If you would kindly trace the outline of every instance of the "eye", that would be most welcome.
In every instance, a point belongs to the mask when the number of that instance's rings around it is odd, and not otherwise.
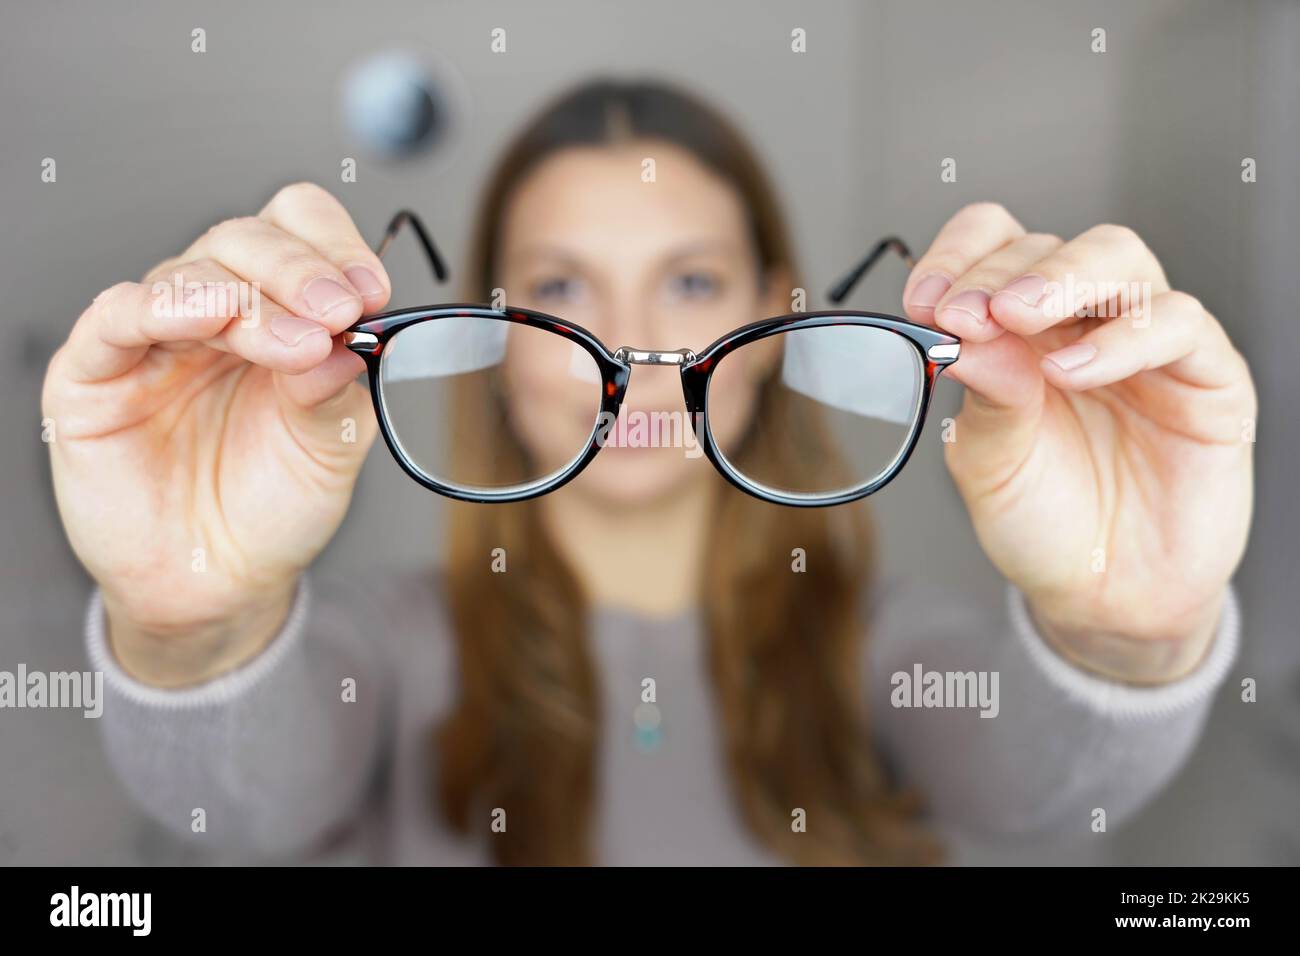
[[[531,292],[535,301],[571,302],[580,298],[584,292],[581,280],[566,276],[551,276],[537,280],[531,284]]]
[[[716,297],[721,287],[721,281],[714,273],[701,270],[678,273],[670,279],[669,288],[673,297],[690,300],[707,300]]]

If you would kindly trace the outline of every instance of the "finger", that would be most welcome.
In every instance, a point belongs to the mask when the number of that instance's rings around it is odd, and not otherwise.
[[[183,258],[211,258],[258,287],[262,295],[268,296],[295,316],[316,322],[334,334],[342,332],[362,316],[363,300],[339,267],[307,242],[260,218],[247,217],[220,222],[193,244]],[[289,329],[291,339],[298,330]]]
[[[943,226],[930,247],[914,268],[904,289],[903,300],[907,316],[917,323],[933,325],[934,308],[956,278],[996,250],[1025,233],[1023,226],[1001,205],[987,202],[969,205],[960,210]]]
[[[1109,318],[1133,312],[1149,303],[1153,297],[1170,289],[1157,258],[1134,231],[1123,226],[1103,225],[1094,227],[1057,249],[995,294],[990,304],[991,316],[1004,328],[1021,335],[1032,335],[1082,313]]]
[[[236,354],[259,365],[286,371],[302,371],[321,361],[329,352],[324,328],[308,322],[317,334],[302,336],[291,346],[267,331],[281,317],[304,323],[269,301],[256,302],[240,297],[240,278],[213,261],[203,260],[178,266],[172,282],[120,283],[101,293],[77,321],[61,354],[63,372],[74,382],[92,383],[114,378],[134,368],[153,346],[200,343]]]
[[[74,324],[67,341],[56,353],[55,362],[70,381],[95,382],[118,376],[137,365],[153,343],[166,340],[158,336],[173,335],[175,340],[209,336],[218,326],[204,319],[176,323],[175,327],[158,330],[152,337],[139,328],[143,321],[142,315],[151,305],[147,287],[137,283],[123,282],[101,291]]]
[[[1235,382],[1241,375],[1240,358],[1221,327],[1193,296],[1176,291],[1159,294],[1151,302],[1149,317],[1126,316],[1101,324],[1071,344],[1042,356],[1041,369],[1048,382],[1063,390],[1080,391],[1117,383],[1146,370],[1162,369],[1187,384],[1204,388],[1221,387]]]
[[[1038,354],[1026,340],[1014,335],[1002,335],[987,343],[963,344],[961,358],[943,372],[966,385],[962,408],[956,419],[951,441],[944,446],[946,465],[964,490],[977,493],[996,487],[1024,463],[1037,440],[1046,394]]]
[[[365,372],[365,364],[362,358],[337,339],[332,342],[331,350],[324,360],[311,369],[301,374],[287,374],[277,377],[277,388],[297,406],[307,409],[336,397]],[[370,403],[367,396],[365,402]]]
[[[1005,335],[984,343],[963,343],[960,360],[944,369],[944,378],[951,378],[965,386],[968,397],[972,396],[990,411],[1009,413],[1036,409],[1043,396],[1043,375],[1039,368],[1040,356],[1028,343],[1018,337]]]
[[[1003,330],[989,315],[989,304],[993,294],[1064,243],[1053,235],[1034,233],[1014,239],[978,262],[955,280],[950,288],[933,308],[937,326],[970,342],[987,342],[1000,335]]]
[[[297,183],[280,190],[259,215],[288,233],[297,236],[318,250],[340,268],[353,287],[363,297],[366,313],[377,312],[387,304],[391,295],[391,284],[386,271],[377,255],[370,249],[343,205],[325,189],[312,183]]]
[[[201,341],[202,345],[232,354],[270,370],[296,374],[315,367],[331,353],[329,330],[318,323],[294,315],[220,264],[210,260],[177,264],[168,281],[156,281],[151,291],[173,305],[171,315],[201,311],[230,319],[216,335]],[[185,297],[183,310],[175,305],[182,300],[180,289],[193,289],[196,293]],[[155,310],[165,321],[169,314],[155,306]]]
[[[352,461],[364,456],[378,429],[368,391],[355,381],[364,369],[364,361],[336,339],[330,355],[313,369],[301,375],[275,375],[274,380],[287,424],[300,441],[308,442],[314,457],[335,462]]]

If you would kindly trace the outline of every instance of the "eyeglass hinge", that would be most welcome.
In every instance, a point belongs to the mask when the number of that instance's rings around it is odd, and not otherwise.
[[[353,331],[345,333],[345,345],[353,351],[371,353],[378,351],[379,345],[378,337],[374,333]]]

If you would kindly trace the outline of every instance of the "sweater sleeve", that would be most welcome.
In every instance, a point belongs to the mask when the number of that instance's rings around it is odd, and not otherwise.
[[[1130,686],[1087,672],[1058,655],[1035,630],[1021,593],[1009,585],[1003,606],[981,608],[935,592],[897,591],[881,601],[873,617],[867,681],[874,726],[897,778],[923,795],[938,826],[973,835],[1060,837],[1089,833],[1097,810],[1103,810],[1110,830],[1154,797],[1173,776],[1196,746],[1215,696],[1238,655],[1238,602],[1231,586],[1211,648],[1191,675],[1157,687]]]
[[[365,617],[365,599],[339,583],[321,594],[303,574],[286,624],[259,655],[242,667],[197,686],[162,690],[132,679],[116,661],[106,635],[104,610],[98,590],[91,596],[85,638],[92,668],[103,673],[105,704],[100,724],[109,762],[133,801],[171,832],[214,849],[278,857],[307,852],[344,824],[362,801],[389,734],[389,668],[377,627],[378,619]]]

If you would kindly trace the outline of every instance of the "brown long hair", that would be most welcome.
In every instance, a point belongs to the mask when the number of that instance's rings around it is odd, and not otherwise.
[[[712,547],[701,587],[709,657],[734,794],[752,831],[766,845],[799,863],[917,863],[937,860],[937,846],[917,821],[916,799],[892,791],[869,743],[860,675],[865,629],[859,601],[874,568],[874,545],[866,506],[825,509],[783,509],[746,496],[718,479]],[[580,864],[594,861],[591,830],[600,721],[598,683],[588,644],[586,603],[581,586],[545,529],[536,500],[508,505],[451,504],[446,575],[451,618],[458,645],[459,700],[434,736],[437,798],[446,821],[460,832],[480,831],[491,807],[507,809],[509,826],[491,840],[498,863]],[[659,83],[601,81],[584,84],[551,103],[509,146],[489,179],[478,215],[465,288],[468,301],[484,301],[490,295],[503,212],[513,188],[540,159],[568,146],[612,143],[629,138],[664,139],[685,148],[740,191],[762,267],[797,271],[778,203],[748,143],[724,117],[681,90]],[[815,442],[816,428],[780,397],[772,379],[760,392],[760,414],[787,433]],[[483,438],[491,396],[473,395],[458,403],[458,426]],[[515,438],[499,434],[489,452],[497,466],[514,460],[522,474],[525,451]],[[817,456],[792,448],[783,461],[763,463],[762,474],[790,474]],[[513,574],[492,574],[488,555],[504,547]],[[800,547],[814,571],[792,574],[791,560]],[[793,832],[792,813],[805,810],[806,832]],[[457,453],[473,455],[477,446],[467,443]]]

